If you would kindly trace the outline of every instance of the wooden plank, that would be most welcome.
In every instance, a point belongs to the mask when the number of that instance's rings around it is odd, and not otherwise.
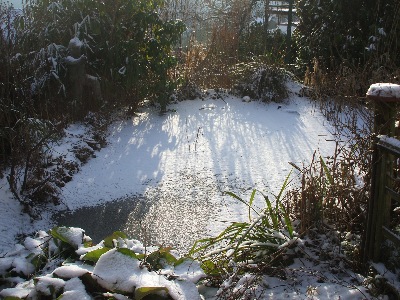
[[[387,224],[389,211],[386,211],[388,197],[384,189],[388,182],[386,174],[388,169],[389,169],[387,163],[389,154],[385,151],[380,150],[378,153],[379,160],[377,166],[376,180],[375,187],[377,192],[375,193],[374,206],[375,206],[372,212],[374,221],[373,226],[375,229],[373,241],[373,253],[372,257],[373,261],[379,261],[381,252],[381,244],[384,238],[383,236],[382,227]]]
[[[399,236],[385,226],[382,226],[382,231],[384,236],[389,240],[395,244],[395,246],[400,247],[400,236]]]
[[[398,202],[399,204],[400,202],[400,194],[395,191],[387,186],[385,186],[386,192],[388,192],[388,193],[392,199]]]
[[[378,139],[377,145],[381,148],[388,151],[389,152],[394,155],[398,157],[400,157],[400,147],[397,147],[394,145],[380,139]]]

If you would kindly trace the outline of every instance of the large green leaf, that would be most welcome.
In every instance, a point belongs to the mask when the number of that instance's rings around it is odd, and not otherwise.
[[[156,299],[157,293],[164,291],[165,292],[168,294],[169,290],[165,287],[141,287],[136,289],[135,290],[135,298],[136,300],[140,300],[149,295],[154,295],[155,297],[153,298],[152,296],[152,299]]]
[[[66,235],[67,231],[68,233],[68,228],[66,227],[54,227],[50,232],[50,233],[53,237],[62,241],[68,244],[70,244],[70,242]]]
[[[96,293],[106,292],[106,291],[98,282],[92,275],[92,274],[88,272],[79,277],[80,281],[81,280],[85,287],[85,289],[87,292],[92,294]]]
[[[146,257],[146,261],[155,269],[160,269],[164,267],[162,263],[168,263],[166,264],[174,265],[177,261],[177,260],[170,252],[171,248],[161,248],[158,250],[153,252]]]
[[[133,251],[129,249],[125,248],[121,248],[117,249],[117,251],[118,252],[125,255],[135,259],[139,259],[138,258],[137,254]]]
[[[112,234],[104,239],[104,245],[109,248],[113,248],[114,246],[114,240],[118,240],[119,238],[126,239],[127,237],[128,236],[124,233],[119,231],[117,231]]]
[[[107,247],[102,247],[104,248],[100,248],[87,253],[83,256],[82,260],[87,261],[91,261],[96,263],[99,259],[101,255],[109,251],[111,249]]]

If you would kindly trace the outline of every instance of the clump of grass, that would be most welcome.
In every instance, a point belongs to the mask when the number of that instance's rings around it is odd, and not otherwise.
[[[256,190],[252,191],[249,201],[246,201],[237,195],[231,192],[227,192],[226,194],[243,203],[248,207],[249,222],[234,222],[218,235],[218,236],[199,240],[195,243],[189,253],[189,255],[198,257],[202,261],[204,270],[210,275],[221,276],[223,272],[231,269],[231,262],[249,264],[255,264],[270,263],[278,254],[283,252],[286,247],[295,241],[296,237],[296,233],[287,210],[282,203],[289,180],[290,173],[284,183],[278,195],[274,196],[273,200],[263,193]],[[264,208],[260,210],[254,208],[254,201],[257,193],[260,193],[265,204]]]
[[[361,181],[353,158],[346,156],[341,156],[343,149],[337,145],[335,152],[333,156],[325,158],[318,156],[315,151],[311,164],[302,168],[295,166],[300,173],[301,179],[301,186],[296,190],[291,192],[289,201],[292,214],[296,216],[300,221],[300,232],[305,233],[311,228],[315,228],[321,226],[327,226],[340,231],[345,231],[360,232],[365,218],[365,211],[367,203],[368,189],[368,185],[360,185],[358,181]],[[350,155],[346,153],[343,155]]]

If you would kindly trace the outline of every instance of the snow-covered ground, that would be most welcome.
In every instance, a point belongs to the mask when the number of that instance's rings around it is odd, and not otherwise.
[[[247,221],[248,211],[244,205],[225,195],[223,191],[232,191],[244,199],[248,199],[253,187],[268,193],[277,193],[291,170],[290,162],[301,165],[310,161],[315,150],[324,156],[333,153],[335,144],[331,135],[332,129],[323,116],[308,99],[298,97],[295,91],[299,89],[293,84],[290,99],[283,104],[250,102],[225,94],[219,96],[212,90],[204,100],[184,101],[171,105],[167,114],[160,116],[157,109],[150,107],[142,108],[136,115],[113,123],[110,129],[107,147],[99,151],[73,178],[62,190],[62,205],[51,212],[68,209],[72,210],[104,204],[113,200],[134,197],[150,202],[142,213],[140,224],[132,220],[138,213],[126,218],[122,229],[129,235],[135,232],[132,226],[147,224],[158,243],[176,245],[183,253],[189,246],[185,239],[217,234],[232,221]],[[264,299],[360,299],[367,298],[365,290],[350,288],[353,283],[345,284],[335,276],[324,275],[327,280],[322,283],[313,275],[312,262],[298,260],[293,267],[294,279],[286,282],[279,279],[264,278],[265,284],[270,290],[263,295]],[[50,213],[43,213],[41,220],[32,223],[27,216],[21,213],[21,208],[8,191],[6,179],[0,180],[0,253],[6,253],[14,243],[16,235],[41,230],[48,230],[55,225]],[[85,134],[85,129],[78,123],[66,129],[65,141],[54,147],[54,152],[68,156],[71,141]],[[344,281],[356,275],[347,274]],[[353,284],[361,284],[356,277]],[[322,269],[315,264],[318,273]],[[297,176],[292,176],[294,185]],[[86,218],[97,218],[93,215]]]

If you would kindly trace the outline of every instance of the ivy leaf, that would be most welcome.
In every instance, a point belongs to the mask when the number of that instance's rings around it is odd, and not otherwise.
[[[206,273],[207,274],[213,276],[220,275],[221,273],[221,269],[223,269],[219,267],[211,260],[206,260],[202,262],[202,268]]]

